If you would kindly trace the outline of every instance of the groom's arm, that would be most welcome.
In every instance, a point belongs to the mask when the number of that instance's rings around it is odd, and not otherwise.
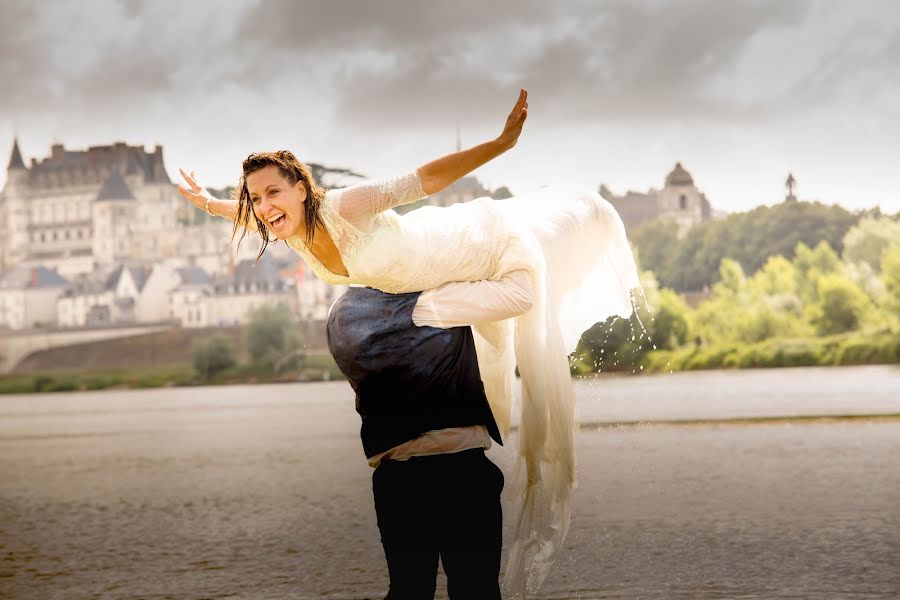
[[[531,274],[525,270],[516,270],[505,274],[499,281],[485,280],[470,282],[452,282],[424,292],[420,295],[412,314],[413,322],[418,326],[427,326],[445,328],[471,325],[476,323],[502,320],[522,315],[533,307],[533,296]]]

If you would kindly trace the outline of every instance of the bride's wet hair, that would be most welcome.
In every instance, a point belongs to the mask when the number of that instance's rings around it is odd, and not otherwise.
[[[238,245],[246,234],[250,218],[255,219],[256,228],[264,241],[256,260],[261,257],[270,241],[266,225],[258,218],[253,210],[246,179],[249,174],[269,166],[276,166],[284,178],[292,185],[302,180],[307,192],[303,213],[307,245],[312,244],[316,225],[323,225],[318,211],[326,191],[315,182],[308,166],[297,159],[294,154],[286,149],[273,152],[252,153],[242,162],[242,176],[234,193],[239,205],[232,233],[232,242],[240,228],[242,232]]]

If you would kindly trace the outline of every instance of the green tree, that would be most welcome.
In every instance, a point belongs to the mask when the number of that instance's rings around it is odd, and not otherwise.
[[[900,320],[900,247],[893,246],[885,249],[881,261],[881,278],[887,292],[885,296],[885,301],[887,310]]]
[[[736,261],[731,259],[726,258],[721,261],[720,270],[720,280],[713,288],[716,293],[723,296],[737,297],[747,292],[747,283],[744,271],[740,264]]]
[[[689,341],[692,334],[691,310],[682,297],[672,290],[668,289],[660,289],[652,313],[652,317],[649,325],[651,342],[659,349],[673,349],[683,345]]]
[[[843,240],[843,259],[847,262],[853,264],[862,262],[866,263],[876,272],[880,271],[883,252],[889,247],[894,246],[900,247],[900,222],[887,217],[877,218],[867,217],[862,219],[848,231]]]
[[[195,341],[192,345],[193,367],[206,380],[230,368],[236,364],[233,345],[230,339],[223,335],[215,335],[208,338]]]
[[[302,352],[303,340],[292,314],[287,306],[280,305],[263,305],[251,311],[243,332],[246,347],[252,364],[267,371],[274,373],[299,366],[303,357]]]
[[[654,221],[636,229],[629,237],[636,251],[634,255],[639,256],[641,268],[657,273],[669,273],[672,269],[670,262],[679,244],[677,226],[674,222]]]
[[[690,229],[683,238],[673,238],[674,229],[657,223],[646,224],[628,233],[629,237],[634,240],[642,258],[642,266],[655,271],[661,286],[681,291],[701,289],[717,281],[721,259],[730,258],[740,263],[746,273],[755,273],[771,257],[780,255],[791,260],[798,243],[811,248],[823,240],[840,253],[845,234],[857,221],[859,217],[838,206],[825,206],[819,203],[791,202],[771,207],[760,207],[748,212],[730,215],[724,219],[703,223]]]
[[[827,335],[854,330],[858,328],[871,307],[870,299],[855,283],[845,276],[837,273],[832,273],[820,276],[817,286],[819,298],[817,303],[812,306],[812,321],[820,334]]]
[[[752,276],[752,285],[755,291],[762,295],[775,295],[796,294],[798,281],[797,270],[792,263],[782,256],[775,256],[769,258],[763,267]]]
[[[814,303],[819,297],[818,287],[821,275],[828,275],[838,273],[842,270],[842,264],[836,252],[831,248],[827,242],[822,241],[813,249],[802,243],[797,244],[793,264],[797,273],[797,287],[800,297],[807,303]]]

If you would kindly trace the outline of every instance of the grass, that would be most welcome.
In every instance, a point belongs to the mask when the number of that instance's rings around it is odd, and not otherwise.
[[[83,372],[65,371],[0,375],[0,394],[19,394],[111,389],[131,389],[202,385],[336,380],[344,378],[329,354],[307,356],[300,368],[275,374],[263,367],[244,364],[237,365],[206,380],[202,379],[190,364],[181,364],[113,370]]]
[[[816,338],[772,339],[752,344],[720,344],[708,346],[690,346],[668,351],[652,351],[642,357],[641,362],[644,366],[644,372],[657,372],[728,368],[759,368],[877,364],[900,364],[900,334],[889,332],[867,334],[853,332],[845,334]]]

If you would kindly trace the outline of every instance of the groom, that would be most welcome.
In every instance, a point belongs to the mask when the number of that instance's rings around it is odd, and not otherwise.
[[[422,599],[434,597],[438,558],[444,564],[450,599],[500,599],[499,578],[502,531],[500,496],[504,483],[503,473],[484,455],[492,440],[503,445],[481,381],[470,324],[513,317],[531,309],[531,281],[527,271],[513,271],[498,281],[458,282],[420,293],[388,294],[369,288],[351,287],[331,308],[327,326],[329,349],[356,393],[356,409],[362,418],[361,435],[364,451],[372,467],[375,510],[390,577],[388,600]]]

